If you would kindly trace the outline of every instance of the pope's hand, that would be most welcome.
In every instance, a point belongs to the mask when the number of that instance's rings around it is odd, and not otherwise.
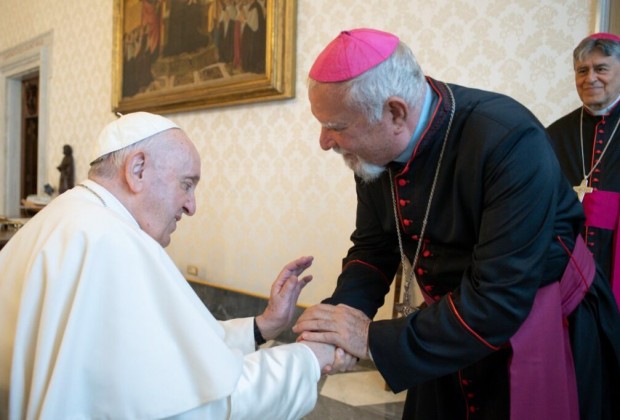
[[[320,366],[322,374],[331,374],[351,370],[357,363],[358,359],[341,349],[329,344],[307,341],[302,341],[302,343],[309,347],[316,356]]]
[[[272,285],[268,305],[263,314],[256,317],[256,322],[260,330],[263,337],[267,340],[275,338],[290,325],[295,311],[297,301],[302,289],[312,280],[312,276],[308,275],[301,278],[299,277],[306,269],[312,265],[313,257],[309,256],[305,256],[297,259],[287,264],[282,270]]]

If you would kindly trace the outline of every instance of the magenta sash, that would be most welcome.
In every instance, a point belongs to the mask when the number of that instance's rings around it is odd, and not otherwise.
[[[584,297],[594,278],[595,266],[594,260],[580,235],[561,280],[540,289],[537,293],[530,313],[518,331],[510,340],[513,352],[510,368],[510,403],[511,419],[524,419],[539,420],[554,419],[579,420],[577,385],[566,317],[570,314]]]
[[[614,232],[613,237],[613,251],[612,268],[610,281],[612,290],[618,306],[620,307],[620,247],[618,243],[618,232],[620,225],[620,193],[605,191],[595,191],[584,196],[583,204],[586,217],[586,226],[611,230]]]
[[[529,315],[510,341],[513,352],[509,367],[510,385],[510,420],[547,420],[552,419],[579,420],[579,410],[576,378],[566,318],[574,310],[584,297],[593,281],[596,269],[595,262],[582,237],[578,235],[575,246],[561,280],[539,289]],[[431,305],[435,301],[420,287],[427,305]]]

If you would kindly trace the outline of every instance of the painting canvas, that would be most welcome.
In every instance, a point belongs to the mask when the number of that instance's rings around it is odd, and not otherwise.
[[[290,98],[294,96],[294,55],[296,5],[294,0],[115,0],[114,11],[113,110],[119,112],[147,111],[163,113]]]

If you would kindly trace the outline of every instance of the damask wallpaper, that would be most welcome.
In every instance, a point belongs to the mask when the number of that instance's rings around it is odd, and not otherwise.
[[[199,278],[266,296],[273,279],[285,263],[299,255],[315,255],[315,264],[310,270],[315,279],[300,296],[303,304],[317,303],[333,289],[354,223],[355,201],[352,175],[336,154],[323,152],[318,145],[319,126],[310,114],[305,85],[307,72],[317,54],[340,30],[358,27],[372,27],[395,32],[412,47],[426,73],[438,79],[505,93],[523,102],[547,125],[579,104],[573,83],[571,52],[575,45],[593,29],[595,2],[584,0],[438,0],[431,2],[411,0],[298,0],[296,97],[290,100],[168,115],[194,139],[202,157],[202,179],[197,190],[198,212],[194,217],[182,219],[168,252],[183,272],[189,264],[197,266]],[[0,5],[0,52],[47,32],[53,33],[49,90],[49,138],[46,161],[49,183],[57,183],[56,165],[62,160],[62,147],[66,142],[73,146],[78,181],[87,175],[87,150],[103,125],[114,118],[111,111],[112,53],[112,0],[87,1],[69,0],[1,0]]]

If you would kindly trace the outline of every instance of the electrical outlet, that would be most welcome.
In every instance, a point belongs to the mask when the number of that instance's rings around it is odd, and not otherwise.
[[[198,270],[197,266],[192,265],[188,265],[187,268],[187,273],[190,275],[197,276],[198,274]]]

